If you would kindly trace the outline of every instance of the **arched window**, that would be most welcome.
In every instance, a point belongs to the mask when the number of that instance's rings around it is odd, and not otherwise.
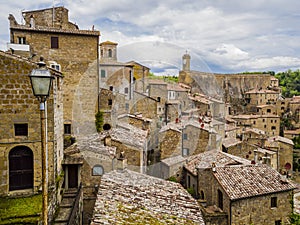
[[[18,190],[32,188],[33,188],[33,154],[30,148],[29,148],[25,146],[17,146],[10,151],[9,156],[9,191]]]
[[[110,57],[111,59],[112,55],[112,50],[110,49],[108,49],[108,57]]]
[[[100,165],[96,165],[93,167],[92,174],[94,176],[100,176],[104,174],[104,170],[102,166]]]

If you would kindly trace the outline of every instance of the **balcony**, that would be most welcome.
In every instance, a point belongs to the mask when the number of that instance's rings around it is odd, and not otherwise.
[[[25,44],[21,44],[7,43],[7,48],[8,50],[11,49],[15,51],[24,51],[29,52],[30,50],[30,46]]]

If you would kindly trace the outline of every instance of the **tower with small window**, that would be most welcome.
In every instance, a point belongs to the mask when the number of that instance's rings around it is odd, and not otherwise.
[[[190,71],[190,64],[191,56],[186,52],[187,53],[183,55],[182,60],[183,65],[182,66],[182,70],[185,71]]]
[[[101,63],[110,62],[117,62],[117,45],[119,44],[109,41],[104,42],[100,43],[100,61]]]

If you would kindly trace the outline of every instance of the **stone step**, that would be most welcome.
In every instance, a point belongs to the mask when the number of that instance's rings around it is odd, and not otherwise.
[[[68,219],[72,209],[72,207],[64,208],[60,207],[59,210],[59,212],[55,220],[55,222],[68,222]]]

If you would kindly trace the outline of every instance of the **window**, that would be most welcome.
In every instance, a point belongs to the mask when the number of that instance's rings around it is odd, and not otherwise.
[[[95,165],[92,170],[92,175],[95,176],[100,176],[104,174],[104,170],[102,166],[100,165]]]
[[[112,50],[110,48],[108,51],[108,57],[110,57],[111,59],[112,55]]]
[[[185,133],[183,135],[183,139],[185,140],[189,139],[187,137],[189,136]]]
[[[218,192],[218,207],[223,210],[223,194],[219,189]]]
[[[110,105],[111,107],[112,103],[112,99],[109,99],[108,101],[108,105]]]
[[[109,89],[111,91],[113,91],[113,86],[110,86]]]
[[[276,130],[276,126],[272,126],[271,128],[272,130]]]
[[[16,136],[28,136],[28,124],[14,124],[15,137]]]
[[[183,148],[182,152],[182,156],[188,156],[189,154],[189,149],[187,148]]]
[[[59,47],[59,42],[58,37],[51,37],[51,49],[58,49]]]
[[[71,134],[71,124],[64,124],[64,134]]]
[[[106,71],[101,69],[101,78],[105,78],[106,76]]]
[[[271,113],[271,109],[267,109],[267,112],[270,113]]]
[[[26,38],[24,37],[18,37],[18,44],[26,44]]]
[[[282,225],[281,220],[276,220],[275,223],[275,225],[281,225],[281,223]]]
[[[128,87],[124,88],[124,93],[127,94],[128,94]]]
[[[128,110],[129,110],[129,103],[125,103],[125,109]]]
[[[277,207],[277,197],[271,197],[271,208]]]
[[[205,199],[205,195],[203,190],[201,190],[200,193],[200,199],[204,200]]]
[[[256,124],[256,121],[253,121],[253,124]]]
[[[186,177],[188,178],[187,181],[187,188],[191,188],[190,187],[191,180],[189,175]]]
[[[263,122],[265,122],[265,119],[263,119]]]

